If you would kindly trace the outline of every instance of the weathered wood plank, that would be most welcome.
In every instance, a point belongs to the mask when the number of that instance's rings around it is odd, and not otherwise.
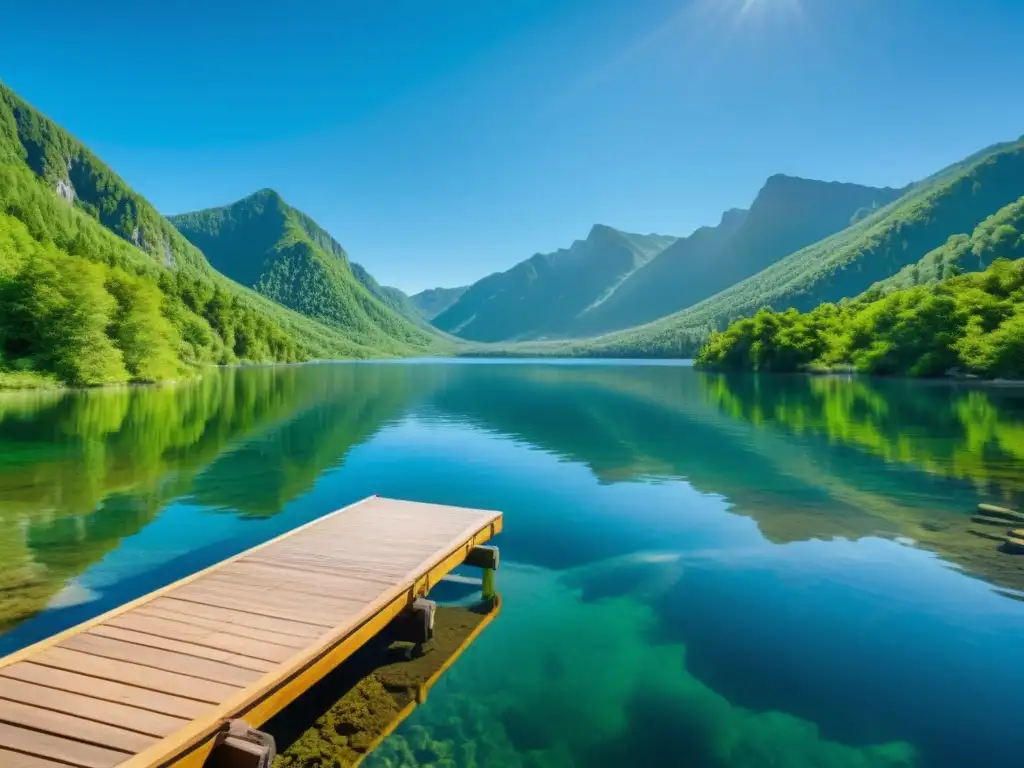
[[[0,722],[0,747],[63,763],[78,768],[109,768],[119,764],[129,757],[130,753],[108,749]]]
[[[95,634],[91,631],[66,640],[58,647],[109,659],[123,661],[142,666],[238,687],[243,687],[260,679],[265,673],[166,650],[152,648]]]
[[[157,737],[151,736],[82,718],[72,715],[5,699],[0,699],[0,721],[26,728],[129,753],[135,753],[141,751],[157,741]]]
[[[388,587],[396,584],[396,578],[388,575],[384,575],[354,566],[325,565],[297,559],[252,557],[246,561],[275,565],[287,568],[298,573],[307,571],[312,573],[329,575],[336,574],[378,584],[383,587]]]
[[[195,642],[232,650],[237,647],[239,653],[255,656],[252,645],[234,645],[240,641],[252,641],[262,649],[258,658],[265,658],[271,661],[281,661],[288,657],[264,656],[268,649],[275,653],[282,652],[292,654],[306,643],[305,639],[231,624],[156,608],[146,608],[110,621],[109,625],[130,627],[137,630],[166,632],[168,636],[186,637]],[[135,619],[157,620],[162,623],[158,630]],[[122,618],[132,620],[122,622]],[[223,646],[217,645],[223,641]]]
[[[319,634],[324,633],[334,625],[327,619],[312,620],[316,617],[309,610],[285,610],[272,606],[266,606],[254,599],[237,598],[207,590],[193,590],[186,593],[173,592],[173,600],[235,611],[266,619],[285,621],[292,630],[297,629],[296,624],[304,625]]]
[[[303,646],[324,632],[321,628],[260,615],[216,606],[202,605],[194,602],[180,600],[170,597],[166,597],[154,602],[151,607],[156,608],[164,608],[175,613],[213,619],[222,622],[224,626],[234,625],[268,631],[286,637],[300,637],[306,640]]]
[[[36,756],[12,751],[6,749],[0,748],[0,765],[4,768],[68,768],[68,763],[59,763]]]
[[[269,672],[277,666],[275,662],[230,651],[174,639],[174,633],[164,636],[154,635],[110,625],[100,625],[87,633],[132,643],[143,646],[176,652],[213,661],[217,661],[261,672]],[[258,649],[261,644],[253,642],[252,646]]]
[[[275,587],[317,596],[336,597],[364,602],[377,594],[380,590],[379,586],[362,580],[341,575],[298,574],[287,568],[249,564],[244,568],[238,565],[205,579],[204,583],[231,585],[235,587],[246,586],[252,588]]]
[[[341,617],[356,612],[365,604],[366,600],[351,599],[341,595],[331,596],[321,596],[297,592],[280,585],[257,588],[250,586],[246,589],[240,589],[238,584],[228,584],[216,582],[212,579],[205,579],[200,583],[172,593],[180,599],[190,599],[195,596],[202,596],[214,594],[233,600],[241,600],[247,605],[251,605],[252,601],[245,598],[245,594],[258,595],[258,607],[273,611],[273,617],[284,617],[285,612],[319,619],[325,611],[336,611]],[[327,626],[333,626],[336,621],[330,621]]]
[[[230,698],[238,687],[164,671],[127,662],[96,656],[64,648],[58,647],[45,650],[35,656],[33,663],[148,689],[208,703],[215,704]]]
[[[84,718],[127,730],[131,730],[155,737],[170,735],[187,723],[186,719],[161,714],[93,697],[46,687],[13,679],[6,679],[0,686],[0,694],[5,699]]]
[[[210,705],[193,700],[146,689],[28,662],[23,662],[0,669],[0,677],[30,682],[60,691],[82,694],[103,701],[110,701],[176,717],[190,719],[202,716],[210,710]]]

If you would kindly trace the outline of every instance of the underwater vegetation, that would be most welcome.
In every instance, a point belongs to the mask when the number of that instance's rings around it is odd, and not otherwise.
[[[854,747],[825,739],[815,724],[778,711],[754,712],[734,705],[688,672],[684,644],[650,642],[659,620],[653,608],[628,594],[583,602],[578,578],[538,568],[504,567],[500,581],[514,584],[515,599],[507,600],[495,632],[483,635],[432,691],[432,698],[362,764],[376,768],[412,768],[419,765],[452,768],[570,768],[587,766],[678,765],[741,768],[784,766],[795,768],[899,768],[916,765],[917,753],[910,743],[899,741]]]
[[[424,699],[430,685],[442,671],[498,613],[497,603],[470,607],[439,606],[435,615],[434,637],[419,655],[410,653],[411,643],[393,641],[387,630],[360,649],[336,670],[319,682],[308,692],[263,727],[275,737],[280,752],[272,768],[340,768],[356,764],[393,729],[416,703]],[[311,716],[317,716],[311,726],[307,727]],[[336,699],[339,690],[346,690],[340,699]]]

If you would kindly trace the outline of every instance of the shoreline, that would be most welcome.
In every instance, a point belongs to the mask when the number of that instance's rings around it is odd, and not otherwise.
[[[425,356],[319,359],[297,362],[245,362],[202,366],[190,377],[157,381],[134,381],[82,386],[67,385],[42,373],[0,371],[0,398],[16,393],[68,393],[143,388],[173,387],[195,382],[211,370],[266,368],[287,368],[320,365],[355,364],[435,363],[446,364],[507,364],[526,363],[556,365],[614,365],[688,367],[699,372],[726,375],[796,377],[816,377],[872,381],[904,381],[926,386],[964,386],[970,388],[1003,389],[1024,389],[1024,379],[994,379],[965,375],[950,375],[931,377],[915,377],[902,375],[876,375],[845,368],[813,369],[798,371],[763,371],[722,369],[700,366],[691,358],[609,357],[599,356],[467,356],[454,354]],[[20,383],[12,385],[7,376],[13,376]]]
[[[904,375],[879,375],[844,369],[820,369],[797,371],[755,371],[746,369],[736,370],[705,367],[694,364],[694,370],[721,375],[729,375],[820,378],[855,379],[870,381],[899,381],[931,386],[958,384],[989,388],[1024,388],[1024,379],[1004,379],[1000,378],[990,379],[981,377],[958,375],[950,375],[927,377],[916,377]]]
[[[193,382],[203,377],[207,370],[266,368],[285,368],[321,365],[353,364],[432,363],[461,364],[513,364],[523,362],[542,364],[610,365],[618,363],[634,365],[693,367],[692,358],[596,357],[573,356],[549,357],[468,357],[456,355],[320,359],[297,362],[247,362],[227,364],[205,365],[192,377],[154,381],[133,381],[81,386],[68,385],[58,381],[46,379],[46,374],[29,373],[29,377],[38,378],[38,382],[28,382],[20,386],[7,386],[3,379],[5,372],[0,371],[0,399],[8,393],[41,392],[60,393],[87,392],[133,388],[154,388],[176,386]]]

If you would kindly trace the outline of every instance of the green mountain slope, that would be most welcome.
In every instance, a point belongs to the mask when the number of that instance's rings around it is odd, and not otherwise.
[[[692,305],[760,271],[785,256],[841,230],[900,196],[901,191],[889,188],[881,189],[846,183],[826,182],[777,175],[769,178],[748,211],[728,210],[717,227],[699,229],[693,235],[679,240],[629,277],[613,295],[583,318],[579,329],[590,335],[629,327],[653,321]]]
[[[435,334],[436,331],[422,315],[410,296],[398,288],[380,285],[374,277],[361,265],[355,262],[349,262],[353,274],[360,283],[375,297],[386,306],[414,324]]]
[[[981,222],[970,235],[962,234],[953,235],[943,245],[928,253],[918,262],[904,268],[892,277],[877,283],[869,289],[870,293],[883,294],[896,290],[939,281],[963,272],[974,272],[984,270],[998,258],[1014,259],[1024,257],[1024,195],[1017,200],[1001,209]]]
[[[973,232],[985,219],[1024,195],[1024,140],[995,146],[972,156],[972,161],[959,163],[914,186],[899,199],[840,232],[788,256],[756,274],[695,305],[654,323],[556,349],[553,345],[550,352],[596,355],[693,356],[713,329],[722,329],[733,319],[751,316],[761,308],[808,310],[823,302],[833,302],[858,295],[874,284],[914,264],[955,235]]]
[[[246,361],[271,362],[333,356],[367,357],[377,352],[343,333],[289,311],[217,274],[198,250],[81,143],[0,84],[0,385],[19,386],[53,383],[88,385],[134,380],[151,381],[189,376],[200,365]]]
[[[454,288],[436,288],[424,290],[410,297],[413,304],[422,317],[428,320],[432,320],[451,306],[468,290],[469,286],[462,286]]]
[[[398,315],[376,297],[356,275],[343,248],[308,216],[290,206],[274,190],[264,189],[230,205],[168,217],[172,224],[207,257],[217,270],[274,301],[344,332],[363,346],[398,355],[413,349],[426,350],[440,341],[438,337]],[[358,268],[366,281],[373,280],[366,271]],[[372,281],[382,294],[385,290]]]
[[[538,254],[505,272],[492,274],[469,287],[456,302],[434,318],[434,325],[457,336],[476,341],[498,341],[570,335],[576,331],[577,319],[589,309],[604,300],[632,273],[675,241],[673,237],[658,235],[633,235],[602,225],[595,225],[585,240],[575,242],[571,247],[548,254]]]
[[[890,375],[937,376],[954,369],[989,377],[1024,378],[1024,260],[998,259],[982,272],[960,275],[935,283],[896,290],[886,295],[872,293],[841,305],[826,303],[809,312],[760,310],[755,316],[734,322],[725,331],[712,334],[696,362],[710,368],[791,372],[807,368],[849,366],[866,373]]]

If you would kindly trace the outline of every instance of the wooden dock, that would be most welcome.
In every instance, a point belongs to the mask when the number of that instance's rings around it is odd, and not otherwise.
[[[4,768],[151,768],[155,766],[201,767],[229,721],[239,717],[256,728],[340,663],[485,542],[502,530],[501,513],[369,497],[0,660],[0,765]]]

